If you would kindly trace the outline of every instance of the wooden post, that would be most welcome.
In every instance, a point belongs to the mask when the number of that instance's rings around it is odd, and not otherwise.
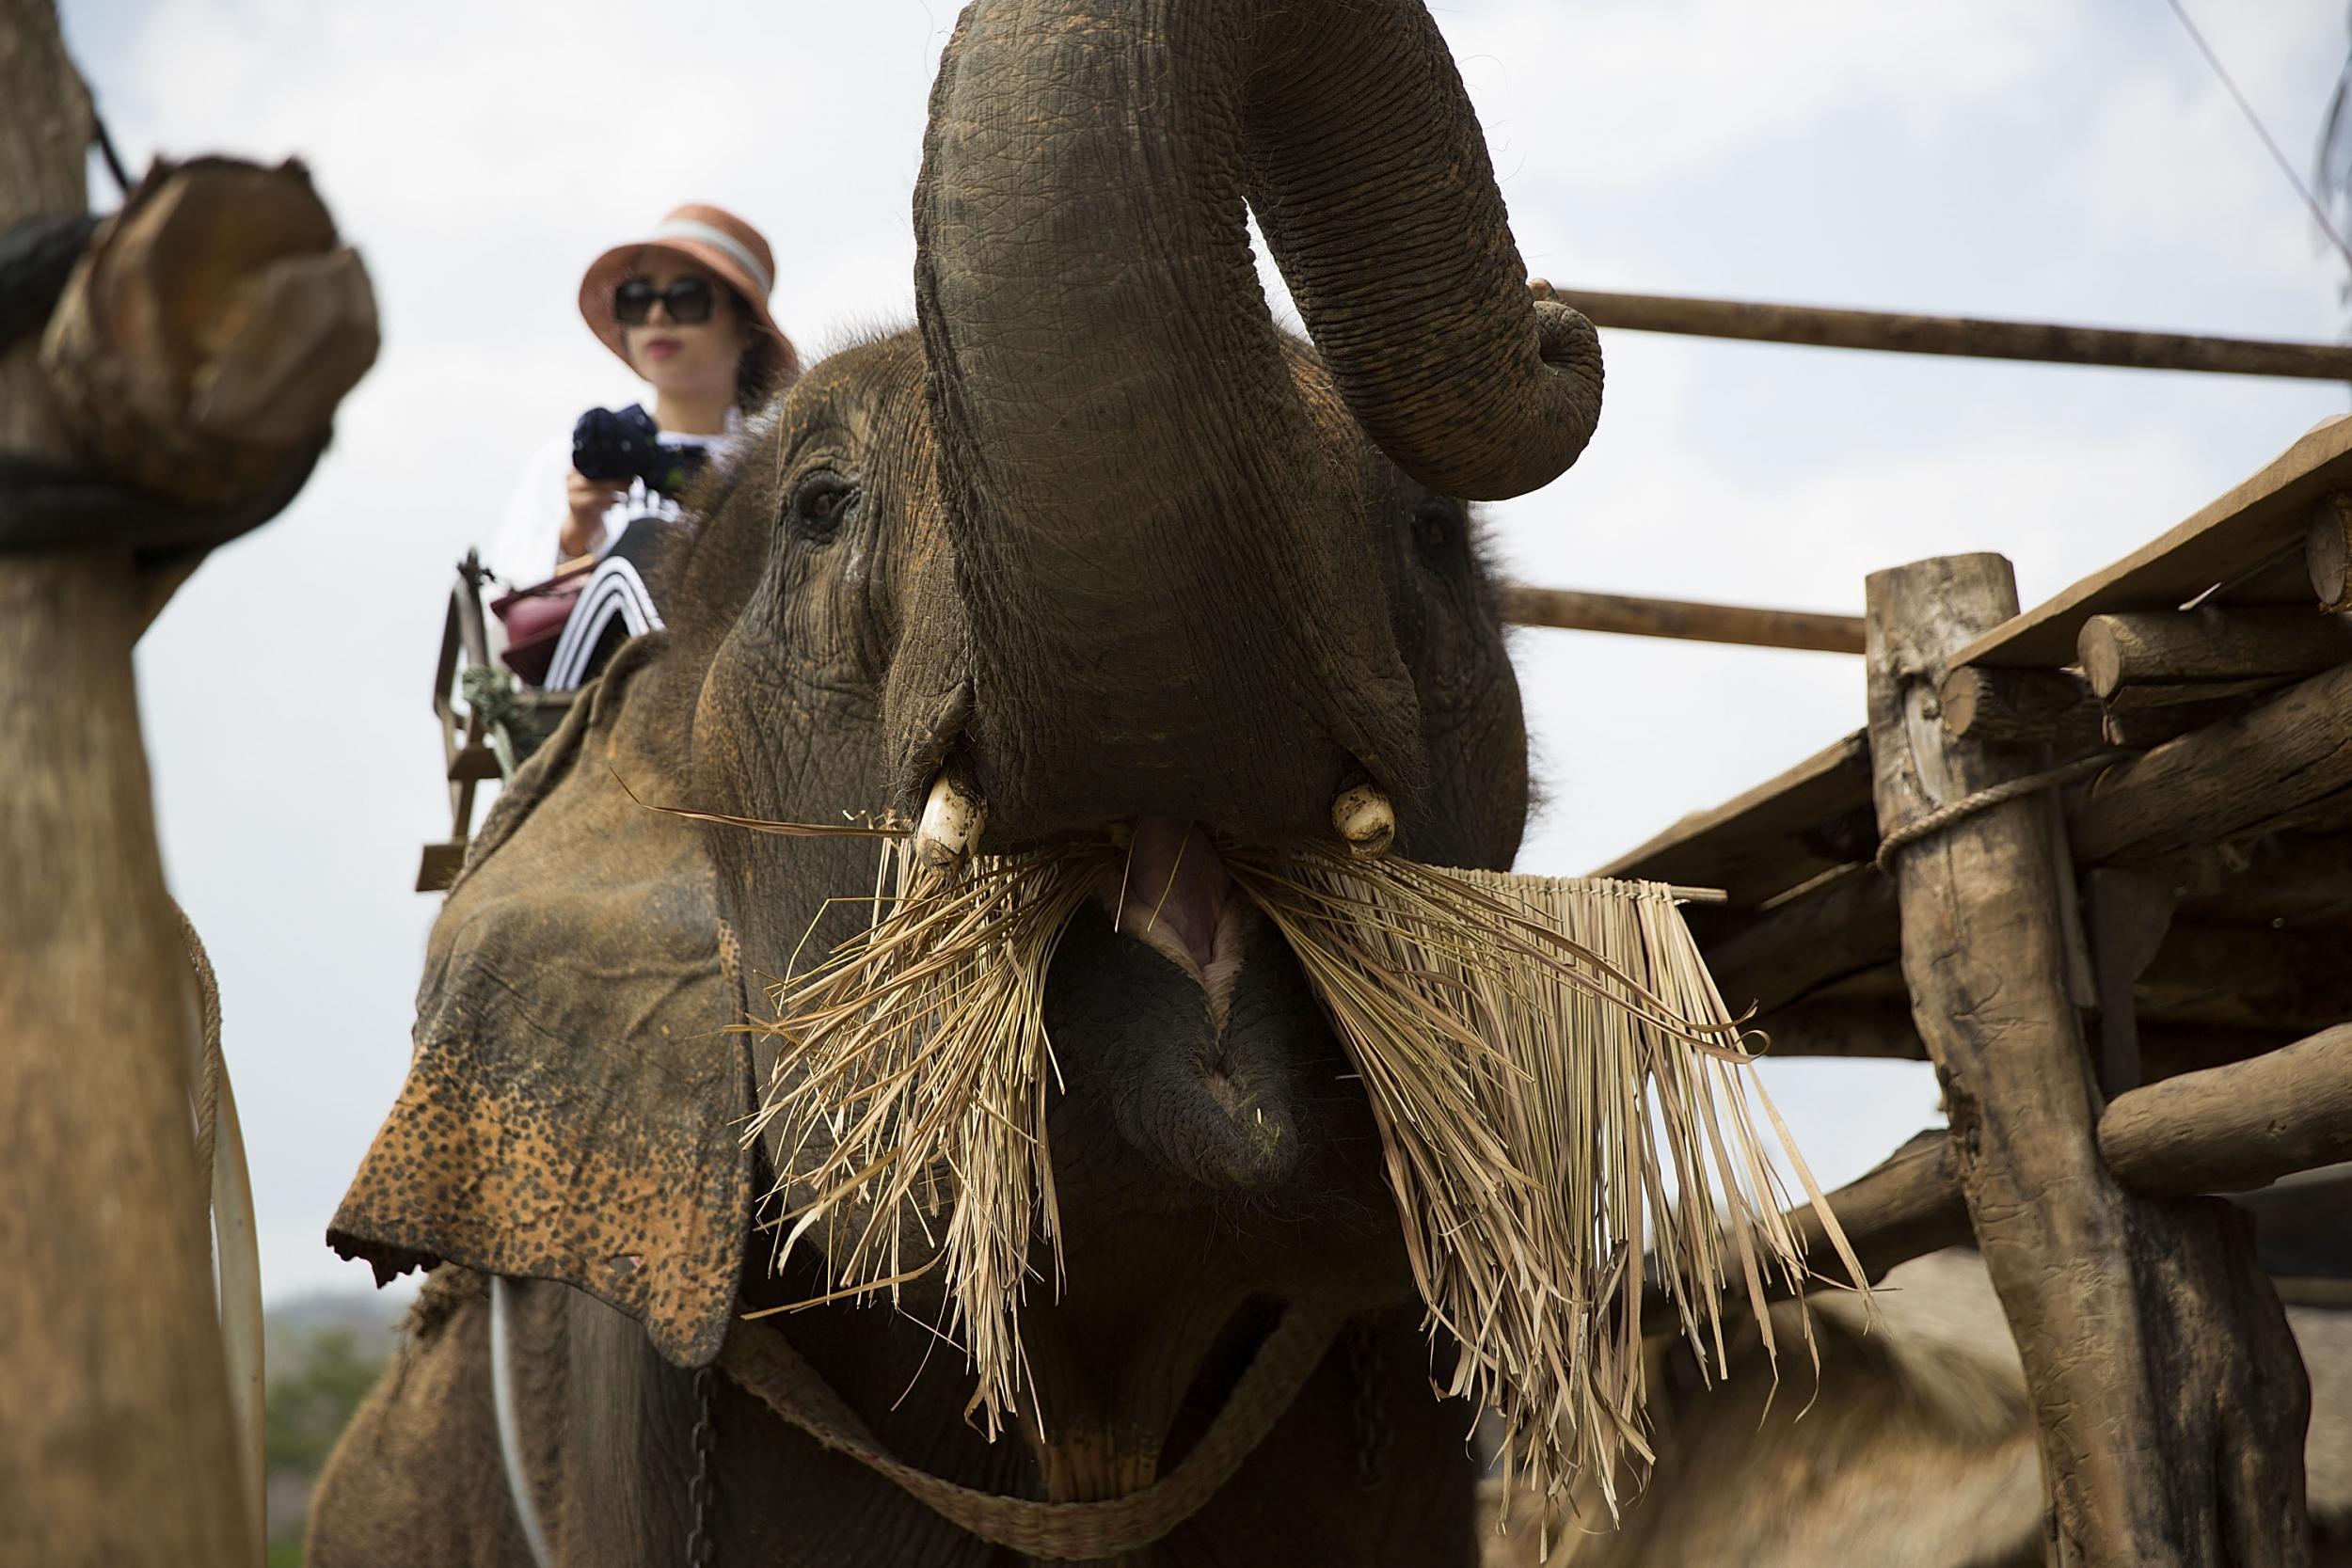
[[[246,1568],[261,1559],[234,1433],[205,1220],[210,1174],[195,1166],[187,1065],[199,1056],[196,988],[162,877],[130,657],[137,636],[203,549],[199,540],[140,562],[108,518],[40,553],[0,553],[0,1562],[163,1563]],[[105,307],[91,307],[96,245],[49,324],[0,352],[0,452],[80,465],[186,502],[238,501],[324,437],[338,400],[373,356],[376,325],[363,270],[306,217],[316,203],[301,172],[215,164],[194,181],[157,183],[144,222],[115,223]],[[0,0],[0,225],[84,213],[90,101],[63,47],[51,0]]]
[[[142,598],[129,555],[0,556],[0,860],[9,882],[0,901],[0,1560],[54,1563],[175,1562],[246,1568],[260,1557],[247,1532],[203,1218],[208,1180],[195,1169],[184,1065],[196,1053],[194,990],[164,890],[130,665]],[[84,212],[89,100],[65,53],[50,0],[0,2],[0,224]],[[0,451],[50,459],[73,455],[28,338],[0,359]]]
[[[2094,1141],[2099,1109],[2070,989],[2055,869],[2058,829],[2045,799],[2024,798],[1965,816],[1902,850],[1895,863],[1904,970],[1915,1019],[1945,1088],[1962,1185],[1976,1235],[2018,1343],[2037,1421],[2051,1508],[2046,1526],[2050,1562],[2066,1566],[2298,1564],[2310,1561],[2301,1449],[2309,1394],[2280,1306],[2254,1265],[2246,1226],[2215,1204],[2161,1204],[2127,1195],[2110,1176]],[[1946,736],[1934,694],[1947,655],[2017,612],[2013,577],[2005,559],[1978,555],[1936,559],[1871,576],[1867,583],[1869,724],[1878,820],[1890,831],[2031,769],[2012,754]]]

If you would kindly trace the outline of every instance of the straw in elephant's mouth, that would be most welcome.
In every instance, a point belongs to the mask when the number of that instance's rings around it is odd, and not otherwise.
[[[1857,1288],[1863,1274],[1778,1117],[1746,1070],[1752,1059],[1664,886],[1439,869],[1385,856],[1358,860],[1318,846],[1274,853],[1193,838],[1192,828],[1157,829],[1150,863],[1213,847],[1167,945],[1216,964],[1230,902],[1272,924],[1293,951],[1359,1074],[1378,1126],[1408,1256],[1431,1323],[1460,1345],[1451,1389],[1503,1418],[1511,1462],[1548,1492],[1588,1471],[1613,1504],[1619,1476],[1647,1464],[1641,1299],[1652,1277],[1672,1302],[1703,1370],[1723,1365],[1722,1293],[1743,1291],[1760,1325],[1768,1291],[1801,1292],[1809,1278],[1754,1110],[1759,1105]],[[836,1297],[882,1295],[933,1267],[945,1267],[952,1322],[978,1380],[971,1405],[993,1437],[1027,1380],[1018,1314],[1041,1238],[1061,1288],[1058,1217],[1044,1110],[1057,1078],[1044,1022],[1045,977],[1069,920],[1126,870],[1134,840],[1068,842],[1008,857],[926,861],[907,830],[886,824],[871,922],[820,962],[771,989],[772,1020],[749,1025],[787,1041],[754,1130],[778,1133],[784,1250],[824,1227]],[[1141,905],[1131,876],[1109,906],[1122,922]]]

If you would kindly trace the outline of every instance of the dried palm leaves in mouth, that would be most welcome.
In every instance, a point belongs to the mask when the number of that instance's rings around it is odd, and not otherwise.
[[[1546,1492],[1589,1471],[1613,1505],[1616,1477],[1645,1465],[1642,1298],[1652,1282],[1671,1301],[1704,1369],[1724,1365],[1720,1296],[1740,1291],[1764,1324],[1766,1295],[1808,1283],[1760,1112],[1857,1284],[1860,1269],[1749,1068],[1748,1046],[1708,975],[1669,888],[1649,884],[1438,869],[1379,854],[1309,847],[1281,852],[1218,847],[1232,881],[1288,942],[1358,1072],[1376,1120],[1411,1266],[1432,1324],[1458,1344],[1451,1390],[1502,1417],[1513,1464]],[[1057,1074],[1044,1023],[1044,985],[1061,932],[1122,855],[1110,842],[1063,844],[1005,858],[965,857],[977,823],[958,818],[961,846],[894,826],[863,830],[888,837],[867,924],[838,948],[771,988],[772,1031],[788,1042],[756,1122],[778,1135],[786,1248],[822,1227],[837,1297],[887,1294],[926,1268],[945,1268],[952,1338],[965,1349],[978,1383],[969,1408],[993,1437],[1027,1380],[1018,1320],[1041,1240],[1060,1291],[1059,1227],[1045,1114]]]

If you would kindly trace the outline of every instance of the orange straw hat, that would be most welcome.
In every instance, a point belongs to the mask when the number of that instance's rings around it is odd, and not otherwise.
[[[748,306],[767,354],[767,379],[772,387],[789,383],[799,372],[797,350],[771,315],[769,300],[774,282],[774,261],[768,243],[754,227],[725,210],[707,204],[690,203],[673,210],[647,237],[607,249],[588,267],[578,297],[581,313],[598,339],[626,362],[623,329],[615,315],[614,289],[638,268],[641,257],[649,250],[666,252],[692,263],[730,286]]]

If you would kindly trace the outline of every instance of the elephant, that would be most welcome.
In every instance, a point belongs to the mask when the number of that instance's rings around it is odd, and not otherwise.
[[[1771,1356],[1752,1320],[1739,1330],[1725,1373],[1709,1384],[1678,1338],[1654,1338],[1649,1353],[1661,1364],[1655,1440],[1661,1462],[1617,1523],[1589,1483],[1551,1521],[1551,1568],[1680,1568],[1684,1564],[1738,1561],[1751,1568],[1801,1568],[1832,1560],[1857,1568],[2035,1568],[2045,1561],[2043,1481],[2037,1433],[2014,1338],[1978,1251],[1959,1246],[1895,1266],[1867,1310],[1850,1292],[1822,1291],[1809,1302],[1821,1360],[1817,1377],[1774,1385]],[[2352,1568],[2352,1314],[2328,1304],[2324,1280],[2302,1282],[2317,1299],[2298,1303],[2295,1284],[2280,1279],[2286,1315],[2310,1382],[2305,1463],[2315,1568]],[[1536,1530],[1517,1528],[1488,1542],[1488,1568],[1537,1568]],[[2342,1182],[2336,1191],[2307,1190],[2310,1234],[2341,1233]],[[1771,1308],[1785,1336],[1799,1331],[1794,1302]],[[1540,1517],[1540,1499],[1514,1498],[1513,1517]]]
[[[317,1565],[697,1562],[985,1564],[1040,1556],[1161,1563],[1475,1561],[1473,1414],[1432,1397],[1433,1362],[1370,1107],[1296,960],[1232,889],[1216,845],[1336,845],[1331,802],[1366,784],[1393,803],[1396,852],[1436,864],[1507,868],[1530,811],[1526,725],[1470,505],[1548,484],[1580,455],[1599,415],[1600,348],[1584,318],[1531,292],[1462,81],[1420,0],[977,0],[961,13],[934,85],[916,192],[915,325],[845,345],[777,398],[739,461],[706,478],[694,526],[655,569],[670,626],[630,644],[498,802],[434,928],[408,1082],[331,1226],[330,1243],[389,1273],[435,1266],[405,1345],[340,1445],[316,1494],[309,1546]],[[873,885],[870,841],[765,835],[654,807],[795,823],[917,809],[943,772],[968,781],[988,804],[982,853],[1116,832],[1131,853],[1062,936],[1042,1002],[1060,1077],[1049,1112],[1064,1272],[1042,1259],[1021,1310],[1027,1375],[1018,1437],[977,1431],[933,1270],[872,1301],[829,1300],[828,1242],[781,1247],[773,1142],[741,1136],[758,1085],[792,1069],[773,1033],[731,1030],[811,939],[819,949],[863,917],[829,900]],[[1048,1511],[1130,1497],[1216,1453],[1220,1481],[1144,1536],[993,1537],[924,1499],[946,1485]],[[786,1356],[890,1462],[778,1407],[713,1360],[741,1342]],[[1306,341],[1277,329],[1257,283],[1245,214],[1252,213],[1301,312]],[[1295,1368],[1279,1399],[1260,1397],[1276,1362]]]

